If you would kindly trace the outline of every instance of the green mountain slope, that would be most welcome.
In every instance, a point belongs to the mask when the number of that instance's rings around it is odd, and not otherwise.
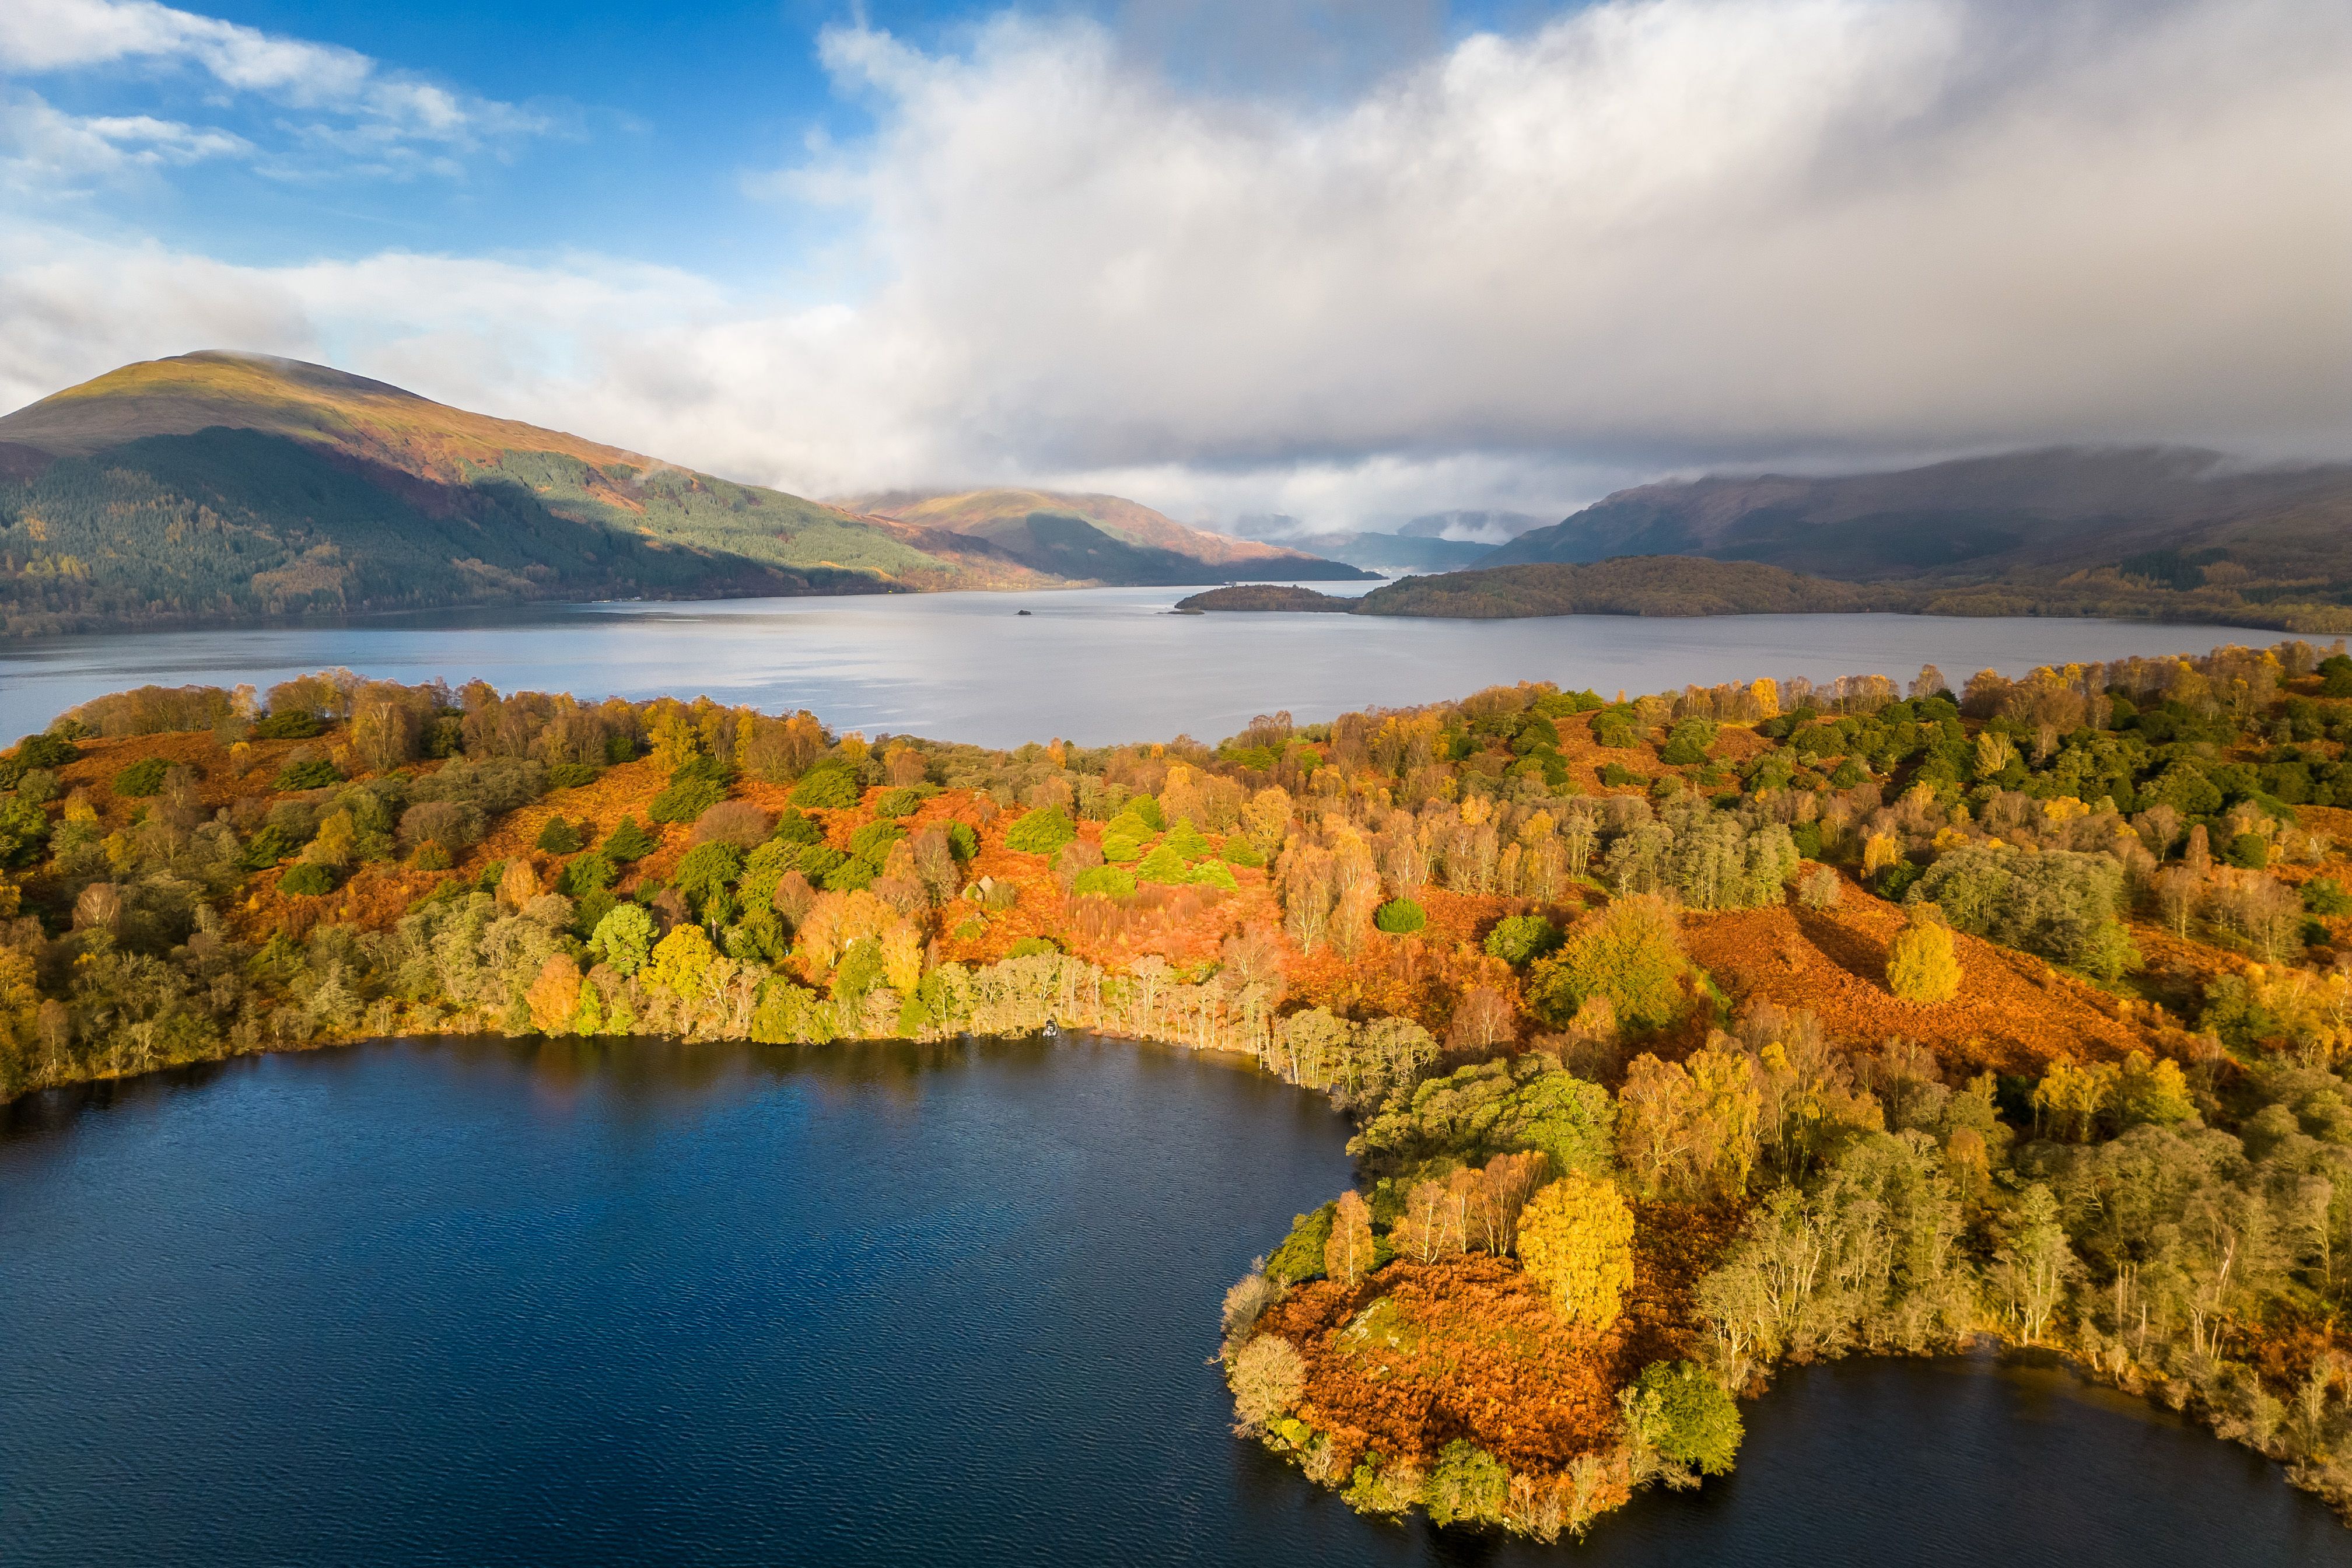
[[[782,492],[731,483],[558,432],[466,412],[324,366],[207,352],[125,367],[0,419],[0,614],[11,633],[195,618],[236,619],[317,611],[373,611],[532,598],[849,592],[985,584],[997,578],[918,550],[889,529]]]
[[[126,366],[0,418],[0,630],[11,634],[548,599],[717,596],[1230,580],[1227,546],[1279,559],[1285,574],[1352,575],[1349,568],[1197,532],[1115,497],[1083,498],[1100,522],[1048,504],[1009,516],[916,507],[908,517],[861,515],[759,486],[739,484],[566,434],[444,405],[383,383],[299,362],[210,351]]]

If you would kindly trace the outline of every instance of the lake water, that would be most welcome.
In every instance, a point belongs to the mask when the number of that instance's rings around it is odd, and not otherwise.
[[[1853,1363],[1792,1373],[1756,1406],[1738,1471],[1692,1494],[1643,1497],[1577,1547],[1549,1549],[1364,1521],[1227,1428],[1228,1405],[1211,1356],[1221,1290],[1289,1219],[1347,1182],[1343,1122],[1318,1100],[1223,1059],[1087,1040],[794,1050],[633,1043],[440,1042],[268,1057],[26,1102],[0,1114],[0,1562],[33,1565],[572,1563],[1406,1563],[2258,1565],[2352,1563],[2352,1534],[2259,1459],[2131,1403],[1987,1359]]]
[[[1458,697],[1488,684],[1531,679],[1633,694],[1736,679],[1880,673],[1906,681],[1933,662],[1957,685],[1982,668],[2019,676],[2036,665],[2206,650],[2223,642],[2274,643],[2281,634],[2237,628],[2042,618],[1981,619],[1874,615],[1652,618],[1594,616],[1470,622],[1302,614],[1171,616],[1184,589],[1118,589],[536,606],[278,627],[100,635],[0,643],[0,742],[41,727],[62,710],[93,696],[142,684],[258,684],[338,666],[399,681],[488,679],[502,689],[566,690],[585,698],[708,695],[774,711],[806,707],[835,727],[1006,746],[1058,736],[1087,745],[1189,735],[1213,742],[1241,731],[1254,714],[1288,708],[1303,723],[1369,705],[1403,706]]]

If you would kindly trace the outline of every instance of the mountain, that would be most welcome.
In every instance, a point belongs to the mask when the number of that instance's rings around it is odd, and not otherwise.
[[[1154,524],[1105,550],[1066,538],[998,537],[931,520],[859,515],[760,486],[741,485],[583,437],[459,409],[329,367],[252,354],[206,352],[128,365],[0,418],[0,631],[15,634],[325,612],[358,613],[534,599],[727,596],[1055,585],[1075,582],[1216,583],[1239,575],[1227,560],[1195,558],[1231,544],[1160,519],[1175,548],[1158,547]],[[1354,575],[1351,570],[1271,551],[1287,574]],[[1159,516],[1112,498],[1085,498],[1118,515]]]
[[[1136,502],[1110,495],[1063,493],[1018,489],[993,489],[951,493],[895,492],[845,499],[836,503],[850,511],[921,530],[925,536],[977,539],[1038,571],[1064,576],[1134,584],[1187,584],[1208,582],[1281,579],[1349,580],[1368,575],[1339,563],[1283,547],[1189,527]]]
[[[2339,636],[2352,632],[2352,468],[2319,467],[2232,470],[2199,453],[2111,455],[2036,454],[2022,459],[1843,479],[1707,480],[1630,490],[1489,553],[1475,568],[1395,581],[1349,601],[1295,589],[1278,596],[1221,589],[1180,602],[1180,611],[1312,610],[1376,616],[1491,618],[1575,615],[1693,616],[1879,611],[1948,616],[2057,616],[2164,620]],[[1508,560],[1508,556],[1552,551],[1573,559]]]
[[[1246,538],[1311,551],[1325,558],[1379,572],[1445,572],[1471,565],[1490,552],[1493,544],[1443,538],[1438,529],[1418,532],[1337,531],[1307,532],[1296,519],[1283,514],[1254,514],[1238,520],[1237,529]],[[1407,528],[1453,516],[1483,514],[1441,514],[1440,518],[1417,520]]]
[[[2344,605],[2352,584],[2352,465],[2243,468],[2207,451],[2157,447],[2116,449],[2057,448],[1956,461],[1892,472],[1818,478],[1770,475],[1653,484],[1618,492],[1550,527],[1532,531],[1500,547],[1480,565],[1592,562],[1622,555],[1679,554],[1763,563],[1806,574],[1859,582],[1905,580],[1951,585],[1996,583],[2013,587],[2223,589],[2253,604],[2284,597]]]

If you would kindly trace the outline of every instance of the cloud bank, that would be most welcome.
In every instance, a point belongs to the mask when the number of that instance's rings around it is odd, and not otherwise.
[[[428,393],[807,492],[1010,478],[1123,489],[1198,518],[1283,510],[1323,527],[1465,505],[1551,510],[1655,472],[1771,464],[1845,465],[2057,441],[2186,441],[2263,455],[2352,456],[2352,11],[2276,0],[1635,0],[1582,10],[1521,37],[1474,36],[1333,102],[1181,89],[1095,24],[1002,17],[944,53],[855,26],[824,35],[825,65],[876,116],[872,139],[754,180],[770,199],[831,205],[855,227],[867,284],[855,298],[788,307],[588,255],[515,260],[389,256],[354,266],[246,268],[37,227],[0,241],[0,397],[18,402],[124,359],[210,344],[310,354]],[[0,24],[0,51],[131,50],[103,28],[48,42]],[[208,69],[272,82],[268,66],[201,41],[173,45]],[[175,156],[170,134],[123,131],[110,144]],[[73,0],[90,13],[186,14]]]

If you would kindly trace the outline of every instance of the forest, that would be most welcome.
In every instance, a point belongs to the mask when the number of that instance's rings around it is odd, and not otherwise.
[[[1224,1299],[1221,1336],[1237,1426],[1361,1509],[1550,1538],[1580,1532],[1644,1485],[1696,1486],[1737,1463],[1746,1400],[1791,1361],[1946,1350],[1987,1337],[2055,1353],[2281,1462],[2294,1483],[2352,1509],[2352,1346],[2341,1321],[2352,1262],[2352,656],[2294,642],[2000,676],[1773,679],[1615,698],[1532,683],[1302,725],[1277,712],[1222,741],[994,749],[830,730],[815,714],[374,681],[337,669],[268,689],[147,688],[88,701],[0,755],[0,1098],[255,1052],[411,1033],[651,1034],[786,1047],[845,1038],[1089,1030],[1239,1053],[1352,1113],[1355,1184],[1295,1222]]]

